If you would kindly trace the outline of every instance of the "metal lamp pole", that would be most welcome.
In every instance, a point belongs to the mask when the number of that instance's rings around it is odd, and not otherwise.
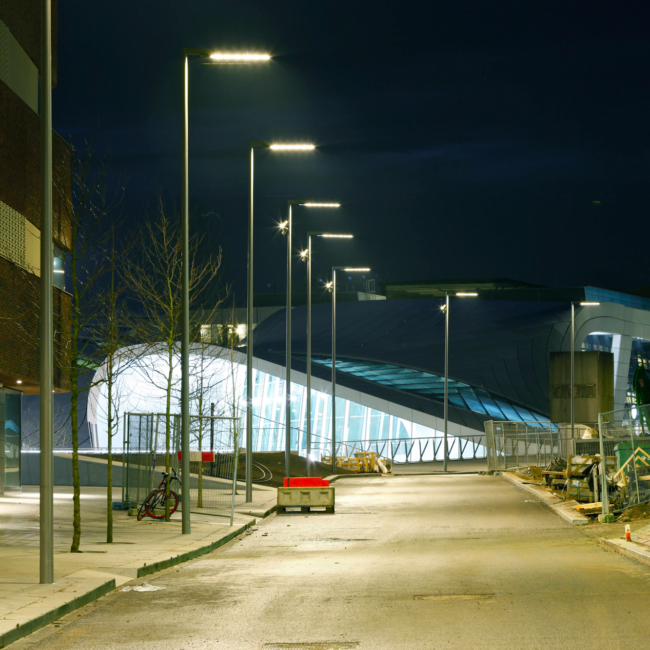
[[[271,57],[266,54],[215,52],[205,49],[183,49],[184,69],[184,94],[182,198],[182,314],[181,357],[181,473],[187,487],[181,491],[182,534],[191,534],[190,513],[190,500],[189,479],[190,475],[189,410],[189,290],[189,217],[188,124],[189,56],[199,56],[215,64],[248,64],[258,62],[268,62]]]
[[[246,502],[252,502],[253,406],[253,328],[254,324],[253,315],[254,302],[253,279],[254,192],[254,149],[258,147],[280,152],[311,151],[315,150],[315,145],[303,143],[287,144],[280,144],[261,141],[251,141],[250,146],[250,173],[249,196],[248,245],[247,294],[247,330],[246,334],[247,348],[246,397],[246,451],[245,462],[246,470],[245,474],[246,482]]]
[[[443,471],[448,472],[448,369],[449,347],[449,324],[450,310],[449,293],[445,291],[445,303],[441,308],[445,313],[445,349],[444,372],[444,442]],[[472,297],[477,297],[479,293],[473,292],[457,292],[454,296],[463,298]]]
[[[307,377],[306,384],[307,398],[306,402],[307,438],[307,476],[311,476],[311,377],[311,311],[312,289],[311,285],[312,271],[312,236],[316,236],[324,238],[331,238],[352,239],[354,235],[348,234],[327,233],[321,232],[308,232],[308,249],[300,253],[302,259],[307,261],[307,325],[306,364],[306,373]]]
[[[51,0],[44,0],[42,4],[41,75],[41,269],[40,286],[40,477],[39,500],[40,518],[39,524],[40,584],[50,584],[54,583],[53,550],[53,344],[53,251],[52,226],[52,117],[51,94],[52,71],[51,42]]]
[[[332,473],[335,473],[336,461],[336,432],[335,428],[336,420],[336,324],[336,270],[342,270],[349,272],[369,272],[371,268],[354,268],[338,266],[333,266],[332,271],[332,365],[331,377],[332,385],[331,423],[332,439]]]
[[[306,202],[298,200],[288,200],[288,221],[280,225],[281,230],[287,234],[287,285],[286,308],[286,375],[285,382],[286,386],[285,395],[286,400],[285,411],[285,477],[290,478],[291,421],[291,336],[292,328],[291,324],[292,296],[292,206],[298,205],[310,208],[340,208],[340,203],[326,203]]]

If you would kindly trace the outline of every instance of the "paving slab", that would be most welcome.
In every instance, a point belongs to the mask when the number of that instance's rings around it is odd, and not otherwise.
[[[96,487],[82,488],[81,508],[82,530],[80,553],[69,554],[72,532],[72,487],[56,487],[54,501],[54,585],[39,585],[39,496],[37,487],[24,487],[22,492],[0,496],[0,649],[134,579],[148,575],[211,552],[247,531],[259,517],[237,512],[232,527],[228,517],[191,514],[192,534],[182,535],[181,513],[175,513],[169,523],[146,518],[141,521],[124,511],[113,511],[114,522],[113,543],[106,544],[106,488]],[[239,508],[258,513],[265,513],[275,505],[275,489],[255,487],[253,504],[238,504]],[[112,500],[120,500],[119,490],[115,490]]]

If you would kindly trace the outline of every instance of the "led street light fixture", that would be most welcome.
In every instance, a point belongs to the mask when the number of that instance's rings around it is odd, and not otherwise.
[[[341,269],[347,272],[367,272],[371,270],[372,269],[368,268],[362,267],[364,268],[345,268]]]
[[[599,306],[600,304],[600,302],[579,302],[580,306]]]
[[[212,61],[220,63],[251,63],[268,61],[272,58],[269,54],[257,53],[249,53],[245,52],[241,53],[219,52],[214,52],[209,55],[209,57]]]
[[[325,238],[342,238],[349,239],[353,238],[353,234],[346,234],[328,233],[318,234],[317,236]]]
[[[457,292],[455,295],[458,297],[477,297],[479,293],[473,292]]]
[[[315,149],[315,145],[306,143],[284,144],[274,143],[269,145],[269,149],[276,151],[310,151]]]
[[[302,206],[312,208],[340,208],[342,204],[338,203],[323,203],[311,202],[301,203]]]

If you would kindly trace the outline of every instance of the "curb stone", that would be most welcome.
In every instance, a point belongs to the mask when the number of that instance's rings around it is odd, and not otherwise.
[[[0,635],[0,648],[4,648],[10,644],[38,630],[72,612],[102,597],[116,588],[115,579],[110,579],[102,584],[62,605],[54,608],[22,624],[17,625],[14,629],[8,631]]]
[[[576,502],[567,502],[560,499],[543,488],[533,485],[528,485],[523,480],[509,472],[503,472],[501,476],[517,487],[524,490],[538,498],[545,507],[569,523],[575,526],[588,525],[590,520],[585,516],[574,510],[570,504]]]
[[[624,540],[599,538],[599,542],[604,546],[618,553],[645,565],[650,565],[650,549],[634,542],[629,542]]]

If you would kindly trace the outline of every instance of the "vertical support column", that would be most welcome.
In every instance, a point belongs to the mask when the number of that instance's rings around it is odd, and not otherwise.
[[[249,197],[248,244],[247,308],[247,360],[246,383],[246,448],[245,463],[246,469],[245,473],[246,483],[246,502],[252,502],[252,475],[253,431],[253,228],[254,186],[254,147],[251,143],[250,150],[250,174]]]
[[[575,440],[574,429],[575,422],[574,409],[574,402],[575,384],[574,369],[575,341],[574,343],[575,335],[575,305],[572,301],[571,306],[571,341],[570,374],[570,411],[571,433],[571,440]]]
[[[619,410],[625,408],[631,361],[632,343],[632,337],[628,335],[619,335],[615,334],[613,337],[613,344],[612,348],[614,355],[614,409]]]
[[[291,425],[291,319],[292,301],[291,297],[292,285],[292,205],[289,201],[287,243],[287,286],[286,309],[286,346],[285,401],[285,477],[290,478]]]
[[[445,349],[444,370],[445,374],[444,381],[444,446],[443,469],[445,473],[448,469],[448,386],[448,359],[449,337],[449,309],[450,311],[449,295],[446,291],[445,314]]]
[[[306,352],[307,356],[306,363],[306,371],[307,375],[306,384],[307,398],[306,405],[307,461],[307,476],[311,476],[311,284],[312,280],[311,276],[312,260],[312,237],[310,233],[308,237],[308,255],[307,278],[307,335]]]
[[[53,550],[53,338],[53,251],[52,228],[52,117],[51,94],[52,73],[51,40],[51,0],[42,0],[41,75],[41,266],[40,287],[40,485],[40,584],[50,584],[54,583]]]
[[[183,486],[181,494],[182,534],[190,534],[191,530],[190,517],[190,470],[189,437],[189,262],[189,213],[188,182],[188,57],[184,53],[184,111],[183,134],[183,172],[182,195],[182,327],[181,350],[181,471]]]

